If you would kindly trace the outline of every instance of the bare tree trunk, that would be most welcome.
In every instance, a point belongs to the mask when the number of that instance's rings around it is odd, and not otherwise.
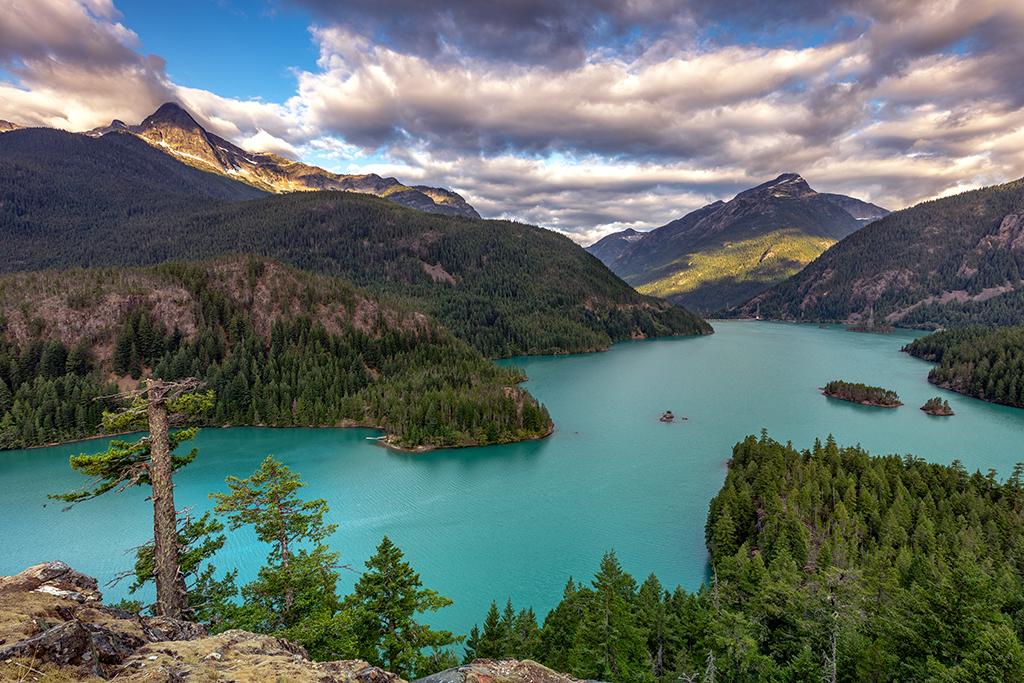
[[[156,610],[159,615],[174,618],[182,618],[187,605],[179,576],[179,565],[176,522],[176,512],[173,495],[172,464],[169,443],[169,419],[161,382],[150,378],[147,382],[148,394],[148,418],[151,443],[150,462],[150,473],[154,519],[154,574],[157,593]]]

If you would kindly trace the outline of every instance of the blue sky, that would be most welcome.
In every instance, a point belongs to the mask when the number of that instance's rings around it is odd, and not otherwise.
[[[293,69],[314,69],[318,51],[310,36],[311,15],[302,9],[262,2],[239,2],[235,0],[178,0],[171,11],[167,5],[146,0],[123,0],[116,5],[123,15],[123,23],[137,33],[141,42],[140,51],[159,55],[166,59],[168,74],[173,80],[233,98],[283,101],[294,94],[296,82]]]
[[[212,131],[254,151],[273,151],[343,172],[371,172],[456,189],[486,217],[511,217],[560,230],[585,243],[625,227],[648,229],[784,172],[799,172],[817,189],[854,195],[891,208],[1024,175],[1024,98],[1020,64],[1024,63],[1024,4],[1016,0],[919,0],[906,4],[879,0],[782,0],[764,4],[735,0],[604,0],[480,2],[476,0],[184,0],[172,6],[138,0],[0,0],[0,119],[83,131],[117,117],[133,124],[168,100],[179,102]]]

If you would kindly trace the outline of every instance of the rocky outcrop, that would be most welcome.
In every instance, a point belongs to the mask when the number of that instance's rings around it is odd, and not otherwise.
[[[580,680],[564,674],[558,673],[538,663],[531,661],[477,659],[469,664],[448,670],[420,679],[414,683],[576,683]]]
[[[358,660],[312,662],[303,647],[286,640],[239,630],[231,630],[217,635],[189,641],[161,642],[144,645],[124,661],[116,680],[165,683],[181,683],[207,681],[287,681],[291,683],[400,683],[401,679],[396,675]]]
[[[236,683],[405,683],[399,676],[360,660],[313,662],[302,646],[280,638],[235,629],[211,636],[199,624],[158,617],[144,617],[105,606],[95,579],[76,571],[63,562],[49,562],[30,567],[17,575],[0,578],[0,681],[100,681],[110,679],[140,683],[197,683],[211,681],[230,681]],[[423,679],[432,683],[577,683],[575,679],[530,661],[479,660]]]
[[[0,577],[0,663],[21,660],[65,669],[77,676],[107,677],[116,673],[123,661],[145,644],[152,642],[198,638],[206,635],[205,630],[197,624],[159,617],[141,617],[104,606],[96,580],[72,569],[62,562],[51,562],[33,566],[12,577]],[[5,671],[0,668],[0,680]]]
[[[160,617],[143,617],[103,605],[96,580],[69,567],[61,561],[35,565],[12,577],[0,577],[0,680],[21,680],[24,674],[35,672],[55,676],[55,680],[85,680],[114,678],[129,681],[162,681],[178,683],[219,680],[244,681],[274,680],[317,683],[399,683],[400,677],[360,661],[313,662],[301,646],[279,638],[234,630],[212,636],[199,624]]]

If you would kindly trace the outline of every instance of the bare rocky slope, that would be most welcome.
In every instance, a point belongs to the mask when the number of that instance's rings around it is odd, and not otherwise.
[[[0,681],[99,681],[111,679],[134,682],[179,683],[230,681],[241,683],[284,681],[291,683],[403,683],[398,676],[360,660],[314,662],[300,645],[279,638],[238,630],[209,635],[201,625],[172,619],[140,616],[104,605],[95,579],[76,571],[61,561],[37,564],[13,576],[0,577]],[[479,660],[423,679],[432,683],[572,683],[576,680],[529,661]]]

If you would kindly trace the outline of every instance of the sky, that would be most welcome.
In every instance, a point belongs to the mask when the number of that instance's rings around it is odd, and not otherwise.
[[[343,173],[377,172],[413,184],[445,186],[460,192],[483,216],[512,218],[558,230],[585,244],[623,228],[649,229],[785,172],[799,172],[816,190],[846,193],[895,210],[928,199],[1024,176],[1024,0],[565,0],[248,0],[180,0],[174,4],[139,0],[0,0],[0,120],[81,131],[119,119],[136,124],[165,101],[179,102],[212,131],[252,151],[273,151]]]

